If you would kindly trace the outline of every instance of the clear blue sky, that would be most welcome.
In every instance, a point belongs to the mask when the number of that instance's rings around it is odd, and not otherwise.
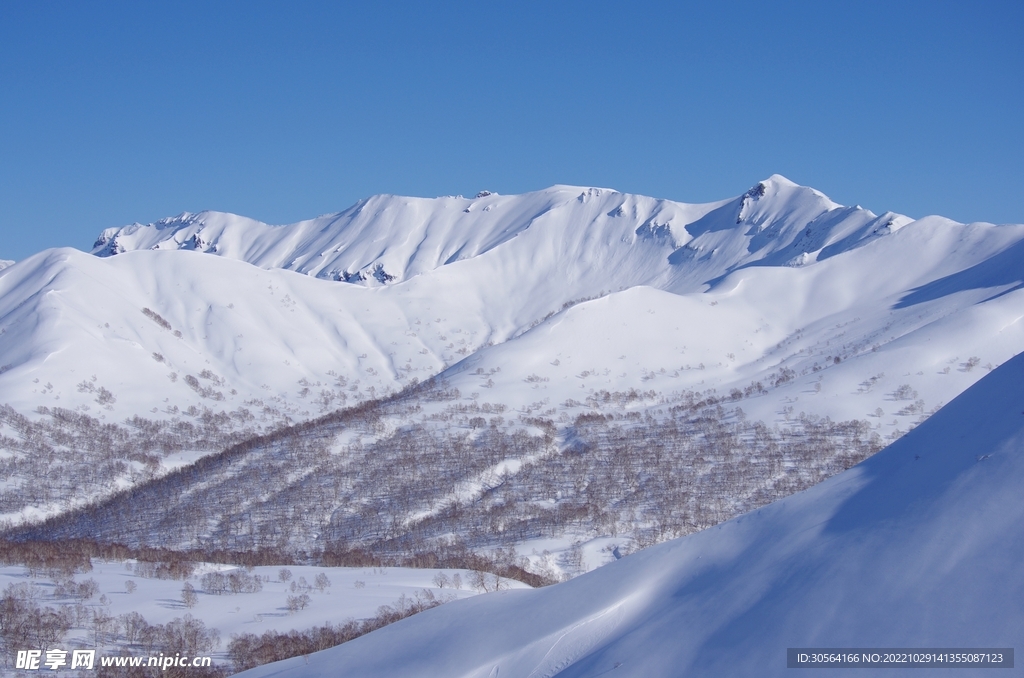
[[[362,197],[381,192],[426,196],[474,193],[482,189],[516,194],[558,183],[593,185],[692,202],[730,198],[774,172],[820,189],[839,202],[919,216],[936,213],[964,221],[1024,222],[1024,2],[521,2],[269,3],[255,2],[60,2],[4,0],[0,10],[0,258],[20,259],[49,246],[88,248],[101,228],[205,209],[230,211],[279,224],[343,209]]]

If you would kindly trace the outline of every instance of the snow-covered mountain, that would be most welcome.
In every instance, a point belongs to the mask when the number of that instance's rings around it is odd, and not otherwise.
[[[1024,584],[1021,486],[1024,481],[1024,356],[1018,356],[986,377],[908,435],[865,462],[813,488],[706,531],[652,547],[566,583],[538,590],[498,592],[436,608],[330,650],[257,668],[242,674],[245,678],[301,676],[415,677],[424,676],[483,678],[499,676],[785,676],[787,647],[908,648],[1019,647],[1024,637],[1024,609],[1019,600]],[[871,676],[904,675],[900,669],[872,669]],[[984,669],[959,669],[963,675],[988,675]]]
[[[560,186],[521,196],[421,199],[377,195],[342,213],[287,226],[269,226],[227,214],[204,213],[103,232],[95,253],[127,252],[101,260],[68,249],[40,253],[5,271],[0,281],[0,400],[26,413],[43,404],[103,413],[159,416],[168,406],[234,408],[256,399],[274,401],[295,420],[311,416],[431,377],[461,362],[449,376],[471,393],[487,381],[464,376],[467,366],[488,374],[509,404],[558,403],[595,391],[744,387],[782,368],[793,369],[799,381],[791,400],[821,380],[821,392],[836,395],[868,390],[883,399],[906,381],[915,390],[935,394],[927,410],[971,384],[979,373],[962,371],[973,356],[980,365],[999,365],[1023,345],[1013,311],[1016,286],[1024,275],[1010,247],[1024,239],[1024,226],[959,225],[939,217],[918,220],[838,206],[816,191],[774,176],[734,200],[693,206],[609,191]],[[861,418],[884,403],[840,396],[823,414]],[[886,413],[884,430],[907,429],[907,419],[893,424]],[[196,257],[179,249],[217,253],[219,257]],[[113,396],[96,402],[99,387]]]
[[[374,285],[400,282],[442,266],[484,255],[529,232],[528,242],[511,248],[519,256],[548,252],[579,275],[585,267],[604,261],[611,263],[631,252],[635,264],[647,263],[650,269],[630,272],[648,284],[675,279],[680,284],[703,282],[734,268],[757,261],[767,264],[802,263],[827,246],[825,257],[904,226],[910,219],[889,213],[880,217],[860,208],[843,208],[816,191],[795,185],[777,174],[739,198],[715,203],[690,205],[601,189],[561,186],[518,196],[502,196],[485,191],[471,199],[456,197],[428,199],[383,195],[364,200],[344,212],[286,226],[272,226],[234,215],[211,212],[185,214],[146,226],[138,224],[102,232],[92,252],[105,257],[131,250],[195,250],[249,262],[263,268],[283,268],[322,278]],[[675,252],[674,269],[667,273],[660,251],[668,246]],[[578,255],[568,263],[560,255],[567,248]],[[736,224],[743,225],[744,237],[735,238]],[[547,262],[533,258],[529,263],[543,268]],[[707,263],[678,266],[687,260]]]
[[[93,256],[70,249],[45,251],[0,271],[0,402],[32,420],[54,415],[58,408],[114,424],[136,415],[155,421],[256,431],[308,419],[436,378],[466,403],[505,412],[502,427],[519,427],[518,417],[546,417],[564,429],[582,414],[651,415],[713,389],[750,419],[784,427],[802,414],[867,422],[882,439],[898,436],[1024,347],[1021,317],[1024,225],[959,224],[936,216],[918,220],[839,206],[817,192],[774,175],[735,199],[693,206],[602,189],[559,186],[519,196],[424,199],[377,195],[344,212],[288,226],[270,226],[232,215],[204,213],[103,232]],[[195,459],[186,443],[182,457],[125,458],[119,488]],[[15,502],[0,512],[15,521],[67,509],[59,492],[36,499],[32,511]],[[10,483],[28,483],[13,466]]]

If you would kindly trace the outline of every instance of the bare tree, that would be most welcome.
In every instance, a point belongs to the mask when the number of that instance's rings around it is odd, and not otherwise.
[[[198,595],[193,587],[190,583],[186,582],[183,586],[181,594],[182,601],[187,608],[191,608],[198,604]]]

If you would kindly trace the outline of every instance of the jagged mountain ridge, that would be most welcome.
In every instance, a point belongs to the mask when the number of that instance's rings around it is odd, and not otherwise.
[[[705,281],[743,264],[807,263],[809,255],[825,249],[827,255],[851,247],[867,238],[895,230],[909,222],[908,217],[887,213],[879,217],[861,207],[843,208],[816,191],[795,185],[777,174],[736,199],[693,205],[593,188],[561,186],[513,197],[484,192],[474,198],[450,197],[430,199],[380,195],[362,201],[343,212],[285,226],[272,226],[239,216],[217,212],[187,213],[147,225],[137,224],[103,231],[92,252],[102,257],[142,249],[194,250],[245,261],[264,268],[282,268],[328,279],[373,285],[399,282],[455,262],[480,256],[531,230],[555,230],[550,239],[574,245],[585,243],[566,241],[577,231],[609,247],[616,240],[635,247],[638,240],[673,248],[667,262],[690,269],[714,252],[714,266],[699,266]],[[735,238],[736,225],[745,225],[745,238]]]

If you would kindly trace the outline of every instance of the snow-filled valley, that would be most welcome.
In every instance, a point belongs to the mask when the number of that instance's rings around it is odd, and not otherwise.
[[[773,638],[803,638],[796,611],[822,614],[820,598],[811,588],[779,627],[777,607],[801,547],[822,555],[805,563],[813,579],[837,568],[816,540],[833,538],[823,526],[857,492],[910,492],[864,479],[935,430],[952,437],[954,414],[931,416],[977,382],[1012,383],[1010,360],[1024,349],[1024,226],[918,219],[838,205],[819,192],[774,175],[734,199],[694,205],[594,188],[559,186],[514,197],[491,193],[431,199],[376,195],[343,212],[277,227],[230,214],[206,212],[105,230],[91,251],[51,249],[0,269],[0,512],[7,539],[27,543],[78,539],[141,549],[157,545],[203,560],[204,554],[260,553],[317,568],[329,564],[485,569],[535,584],[574,580],[533,594],[511,591],[447,606],[421,616],[472,627],[474,605],[520,629],[503,641],[474,641],[470,653],[440,653],[421,675],[504,675],[603,670],[597,647],[633,647],[607,659],[639,675],[672,675],[640,639],[667,643],[666,629],[702,609],[719,609],[688,642],[659,659],[719,675],[705,648],[739,642],[739,629],[771,618]],[[351,644],[352,653],[410,627],[402,647],[434,641],[416,618]],[[370,648],[351,664],[384,675],[403,675],[413,657],[370,669]],[[854,558],[885,557],[880,541],[846,547]],[[874,535],[871,512],[842,534]],[[842,630],[852,640],[872,622],[866,617]],[[244,632],[226,617],[216,617],[222,635]],[[852,581],[845,595],[862,595],[867,578]],[[936,486],[927,485],[920,500],[939,502]]]

